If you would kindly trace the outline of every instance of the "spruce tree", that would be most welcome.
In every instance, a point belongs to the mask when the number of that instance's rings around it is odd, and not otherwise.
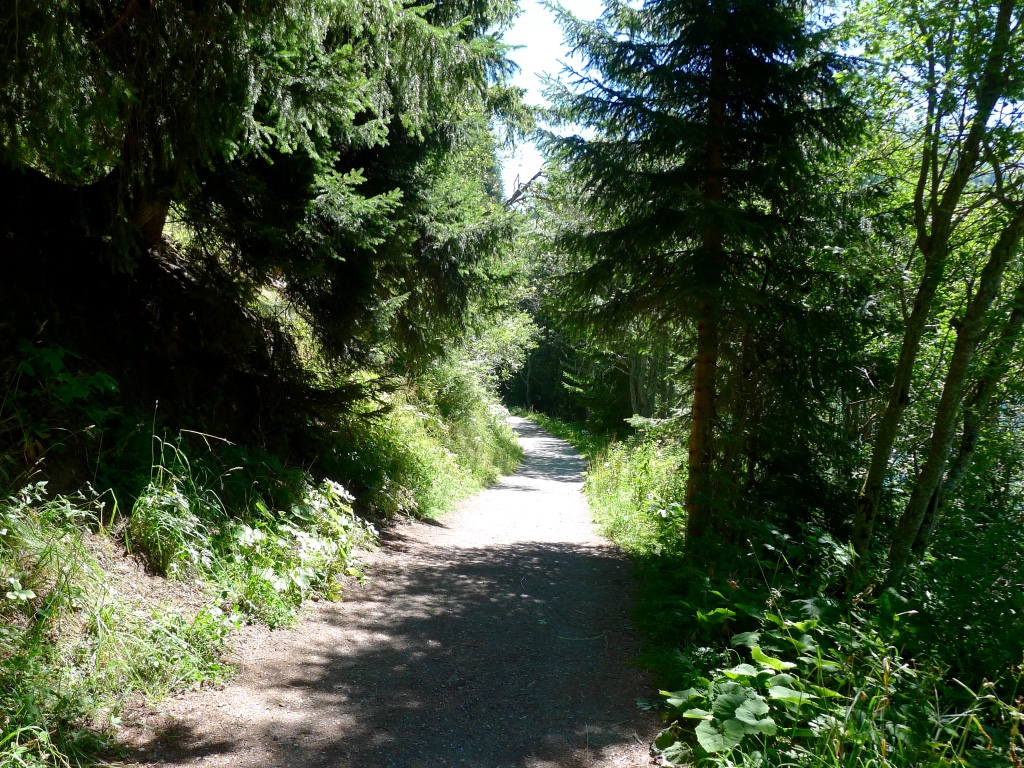
[[[497,191],[497,141],[491,124],[529,118],[508,78],[511,67],[499,35],[515,13],[515,0],[458,0],[429,9],[396,0],[243,0],[22,1],[0,15],[0,180],[14,197],[0,212],[0,366],[22,337],[67,347],[122,381],[123,402],[149,410],[155,398],[169,420],[180,414],[232,439],[285,442],[286,425],[328,425],[357,398],[459,342],[471,305],[487,287],[510,224]]]
[[[695,542],[714,528],[723,489],[735,485],[735,461],[724,459],[724,431],[745,420],[740,405],[765,394],[747,391],[751,364],[766,354],[787,356],[784,331],[781,348],[757,337],[757,316],[792,322],[800,314],[762,306],[775,301],[799,308],[814,234],[823,161],[856,135],[858,120],[835,75],[845,66],[841,58],[822,49],[823,32],[813,27],[805,3],[784,0],[650,0],[639,8],[612,0],[601,18],[591,24],[559,12],[569,41],[584,63],[563,87],[552,89],[556,115],[564,124],[585,126],[593,136],[547,134],[546,149],[560,170],[572,179],[578,215],[557,237],[557,246],[576,257],[568,294],[579,322],[608,327],[640,316],[689,328],[693,338],[693,377],[686,497],[688,540]],[[722,412],[728,389],[731,413]]]

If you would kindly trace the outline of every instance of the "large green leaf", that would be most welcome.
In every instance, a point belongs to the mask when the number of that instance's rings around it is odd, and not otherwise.
[[[737,614],[729,608],[717,608],[707,612],[698,609],[697,614],[698,621],[705,627],[712,627],[720,625],[730,618],[734,618]]]
[[[683,714],[683,718],[695,719],[710,720],[713,718],[713,714],[709,711],[697,708],[687,709]]]
[[[784,661],[771,657],[764,653],[758,645],[751,647],[752,658],[758,663],[775,670],[781,672],[785,670],[794,668],[796,665],[793,663]]]
[[[713,710],[715,715],[719,720],[723,720],[732,717],[738,708],[746,701],[746,697],[742,694],[727,694],[717,697],[713,703]]]
[[[766,714],[770,711],[770,707],[762,697],[750,698],[737,708],[735,712],[735,717],[745,722],[754,723],[762,716]]]
[[[723,674],[732,679],[757,677],[759,671],[751,665],[746,663],[743,663],[728,670],[723,670]]]
[[[751,631],[734,635],[731,642],[733,646],[737,646],[742,645],[750,647],[756,647],[759,643],[759,632]]]
[[[819,699],[813,694],[795,690],[791,688],[783,686],[771,686],[768,691],[770,698],[800,705],[808,703],[812,700]]]
[[[715,754],[729,750],[739,744],[745,734],[741,722],[734,720],[728,720],[720,731],[712,723],[705,721],[698,725],[695,732],[699,743],[704,750],[711,754]],[[729,726],[730,723],[739,724]]]
[[[686,765],[692,762],[693,751],[689,745],[677,741],[660,752],[664,765],[669,766],[679,766]]]
[[[691,699],[703,696],[702,692],[695,688],[691,688],[681,691],[670,692],[668,691],[658,691],[661,695],[666,697],[667,701],[670,706],[679,708],[687,705]]]
[[[726,749],[730,749],[739,744],[746,735],[757,732],[757,730],[740,720],[734,718],[725,721],[722,725],[721,731]]]
[[[758,733],[766,735],[773,735],[778,731],[775,722],[769,717],[761,717],[769,713],[770,707],[761,696],[746,702],[736,710],[735,719],[745,724],[748,733]]]

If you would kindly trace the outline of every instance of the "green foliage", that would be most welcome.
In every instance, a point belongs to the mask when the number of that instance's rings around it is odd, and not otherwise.
[[[1021,524],[1021,491],[1011,479],[1017,474],[1013,465],[1020,459],[1015,439],[1011,445],[994,440],[982,448],[978,461],[979,474],[965,482],[960,498],[950,503],[926,556],[910,577],[907,610],[919,611],[908,627],[916,656],[933,658],[948,666],[952,675],[974,686],[980,685],[983,679],[998,680],[1024,653],[1024,528]]]
[[[4,393],[0,397],[0,487],[14,487],[18,478],[50,451],[60,452],[72,430],[93,429],[105,426],[117,412],[111,398],[119,390],[116,381],[106,373],[85,371],[80,366],[77,355],[58,345],[40,346],[20,338],[13,359],[0,362],[0,371],[5,377],[0,383]]]
[[[695,687],[663,694],[672,725],[660,735],[656,745],[667,764],[697,763],[707,765],[813,765],[817,766],[920,765],[970,766],[1007,764],[1014,747],[1008,738],[1017,710],[992,694],[988,683],[978,693],[961,684],[958,690],[946,688],[938,669],[930,663],[917,664],[902,655],[894,643],[899,614],[874,620],[856,612],[845,616],[824,600],[802,600],[792,604],[792,616],[775,613],[777,601],[772,598],[760,616],[757,630],[733,635],[729,664],[700,673]],[[890,632],[881,630],[888,617]]]
[[[992,550],[992,558],[976,558],[954,549],[964,536],[951,526],[941,537],[935,556],[917,572],[924,598],[908,601],[891,592],[874,605],[851,605],[834,597],[852,558],[849,548],[818,528],[805,527],[794,536],[775,526],[749,526],[742,529],[751,542],[737,548],[721,542],[709,552],[708,569],[694,568],[684,554],[685,513],[678,502],[681,491],[678,468],[685,457],[680,439],[670,425],[648,425],[648,431],[591,453],[586,489],[594,515],[604,531],[637,560],[641,599],[635,615],[645,640],[644,661],[669,689],[660,701],[640,703],[663,711],[669,723],[654,745],[664,764],[865,766],[872,765],[1005,765],[1019,736],[1014,707],[1024,669],[1014,628],[1017,577],[1007,563],[1017,563],[1015,516],[994,514],[991,535],[972,538]],[[989,591],[994,600],[980,600],[967,583]],[[559,430],[569,440],[580,428]]]
[[[434,517],[452,509],[456,502],[514,469],[521,459],[521,448],[507,421],[507,413],[488,390],[475,363],[457,359],[440,361],[419,375],[407,393],[396,393],[386,413],[350,418],[336,447],[321,459],[324,470],[333,476],[344,477],[373,515],[386,519],[403,515]]]
[[[499,36],[516,11],[510,0],[461,1],[433,10],[390,1],[276,0],[270,2],[133,4],[115,9],[99,2],[46,4],[21,2],[0,20],[0,47],[7,53],[0,79],[0,176],[18,192],[0,216],[11,271],[0,291],[0,372],[5,373],[12,339],[27,338],[73,350],[97,369],[117,371],[124,412],[151,412],[156,399],[171,428],[194,427],[308,466],[328,441],[339,416],[417,372],[463,341],[475,311],[508,281],[504,262],[515,220],[500,204],[497,128],[522,129],[530,123]]]
[[[586,488],[596,521],[606,535],[636,557],[656,554],[679,555],[685,527],[686,515],[683,504],[686,452],[673,440],[646,439],[644,435],[638,435],[621,442],[615,442],[593,457],[587,479]]]
[[[236,621],[211,604],[188,616],[156,606],[140,604],[115,591],[105,578],[91,549],[85,545],[81,525],[97,519],[86,498],[44,500],[42,486],[36,485],[0,503],[0,576],[9,587],[0,603],[0,749],[0,766],[63,765],[89,763],[110,746],[105,728],[96,722],[114,722],[121,703],[134,694],[158,697],[205,682],[223,679],[230,671],[223,657],[226,638]]]
[[[628,390],[628,378],[622,358],[617,350],[595,345],[592,336],[582,340],[563,323],[561,304],[562,294],[555,288],[561,268],[558,257],[548,253],[542,240],[546,225],[544,209],[537,209],[532,214],[541,220],[522,232],[516,249],[525,254],[526,290],[519,303],[529,311],[536,328],[534,341],[516,375],[505,380],[503,389],[506,400],[512,405],[572,422],[584,422],[597,432],[624,432],[622,420],[631,414]]]
[[[329,480],[315,486],[308,477],[294,502],[280,509],[271,509],[259,498],[239,516],[227,510],[212,487],[220,478],[204,476],[202,468],[194,468],[180,448],[159,440],[161,460],[153,469],[153,477],[134,505],[124,533],[131,550],[141,555],[154,572],[173,578],[201,578],[218,586],[220,601],[271,627],[292,622],[297,608],[307,596],[337,597],[337,579],[342,575],[356,573],[354,561],[355,548],[371,543],[375,535],[374,528],[356,516],[351,507],[352,496],[340,485]]]

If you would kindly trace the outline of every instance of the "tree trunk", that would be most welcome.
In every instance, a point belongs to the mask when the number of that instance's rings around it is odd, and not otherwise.
[[[688,448],[688,472],[686,492],[687,522],[687,539],[692,543],[709,532],[714,522],[711,494],[711,480],[715,453],[713,444],[716,409],[716,383],[719,340],[718,336],[717,301],[709,299],[701,303],[697,332],[697,349],[691,429]]]
[[[703,195],[706,221],[702,232],[699,270],[704,296],[699,305],[697,321],[697,347],[691,429],[688,448],[688,472],[685,502],[688,516],[686,533],[688,546],[693,553],[697,541],[710,531],[715,521],[712,494],[712,480],[715,457],[714,439],[716,414],[717,368],[719,353],[719,290],[724,267],[724,238],[719,209],[723,202],[724,140],[727,76],[727,52],[723,35],[719,32],[719,38],[712,44],[707,127],[708,134]]]
[[[527,354],[523,373],[521,377],[524,383],[526,406],[528,410],[532,410],[532,404],[530,390],[530,385],[532,365],[532,354]]]
[[[973,388],[973,393],[963,410],[963,425],[956,455],[937,491],[933,496],[935,500],[929,507],[912,548],[913,553],[918,556],[925,552],[941,514],[943,500],[958,487],[972,462],[983,424],[990,418],[996,389],[1009,369],[1009,363],[1024,323],[1024,282],[1016,287],[1011,304],[1010,315],[989,355],[988,361]]]
[[[169,194],[160,194],[145,199],[136,205],[132,219],[132,224],[146,249],[154,248],[162,242],[162,237],[169,211],[171,201]]]
[[[931,306],[944,270],[945,252],[939,257],[926,257],[925,272],[915,300],[912,313],[906,324],[899,360],[885,410],[877,428],[869,468],[858,497],[851,539],[855,553],[860,558],[866,553],[872,537],[877,508],[888,471],[891,453],[904,411],[910,400],[910,390],[916,358]]]
[[[632,413],[647,418],[653,417],[656,398],[656,386],[658,373],[657,356],[644,353],[631,353],[629,357],[630,361],[630,375],[629,384]]]
[[[924,258],[924,269],[911,314],[907,321],[897,368],[883,415],[879,423],[868,471],[860,491],[850,540],[856,554],[855,566],[867,551],[871,541],[878,504],[888,471],[892,451],[905,408],[908,404],[916,359],[932,303],[943,276],[954,215],[963,192],[977,166],[992,111],[1009,82],[1005,72],[1011,25],[1015,0],[1001,0],[996,25],[996,31],[975,96],[975,110],[969,129],[958,152],[953,170],[944,189],[938,187],[939,169],[946,164],[939,156],[939,132],[941,120],[938,110],[938,96],[934,91],[929,92],[928,121],[914,203],[916,235],[915,248]]]
[[[929,506],[938,502],[939,487],[949,454],[961,401],[966,388],[969,369],[979,345],[984,337],[984,321],[999,292],[1006,267],[1018,250],[1024,225],[1023,207],[1005,227],[990,252],[990,257],[983,270],[977,293],[969,302],[963,320],[958,329],[956,344],[943,387],[924,466],[918,476],[890,547],[888,557],[889,571],[882,588],[894,587],[899,584]]]

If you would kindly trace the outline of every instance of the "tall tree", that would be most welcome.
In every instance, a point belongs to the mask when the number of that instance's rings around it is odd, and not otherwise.
[[[1024,227],[1024,206],[1017,205],[1010,213],[1009,218],[991,247],[989,257],[982,270],[978,286],[969,300],[962,319],[955,320],[957,337],[937,408],[931,436],[927,447],[925,463],[915,481],[912,491],[889,548],[886,586],[897,586],[900,582],[913,546],[919,535],[930,504],[938,492],[952,443],[961,402],[968,384],[971,364],[980,344],[992,327],[989,312],[1000,291],[1003,275],[1012,260],[1017,256]]]
[[[806,4],[784,0],[650,0],[639,8],[612,0],[599,20],[588,24],[560,10],[560,18],[572,47],[585,61],[566,86],[552,89],[556,115],[566,124],[581,124],[594,132],[594,137],[546,135],[544,142],[550,157],[572,177],[582,216],[565,224],[556,245],[578,256],[569,300],[583,322],[606,324],[642,317],[691,329],[694,361],[686,497],[688,538],[696,544],[716,523],[716,491],[733,480],[715,477],[721,469],[718,442],[722,429],[723,349],[733,356],[755,302],[773,292],[758,290],[764,283],[794,287],[793,276],[804,269],[821,161],[856,135],[857,120],[834,75],[845,66],[840,58],[822,49],[823,33],[813,27]],[[735,374],[743,365],[729,364]]]
[[[145,407],[159,396],[165,413],[178,400],[191,418],[215,418],[226,435],[263,438],[263,416],[325,424],[371,382],[420,363],[460,335],[474,295],[487,288],[510,223],[497,192],[497,142],[491,123],[523,118],[500,33],[515,13],[515,0],[461,0],[428,9],[390,0],[276,0],[83,2],[23,0],[0,15],[0,179],[17,194],[0,213],[5,279],[0,286],[0,343],[36,335],[91,357],[123,379],[125,398]],[[312,349],[335,378],[319,376],[301,357]],[[169,219],[177,236],[173,244],[166,239]]]

